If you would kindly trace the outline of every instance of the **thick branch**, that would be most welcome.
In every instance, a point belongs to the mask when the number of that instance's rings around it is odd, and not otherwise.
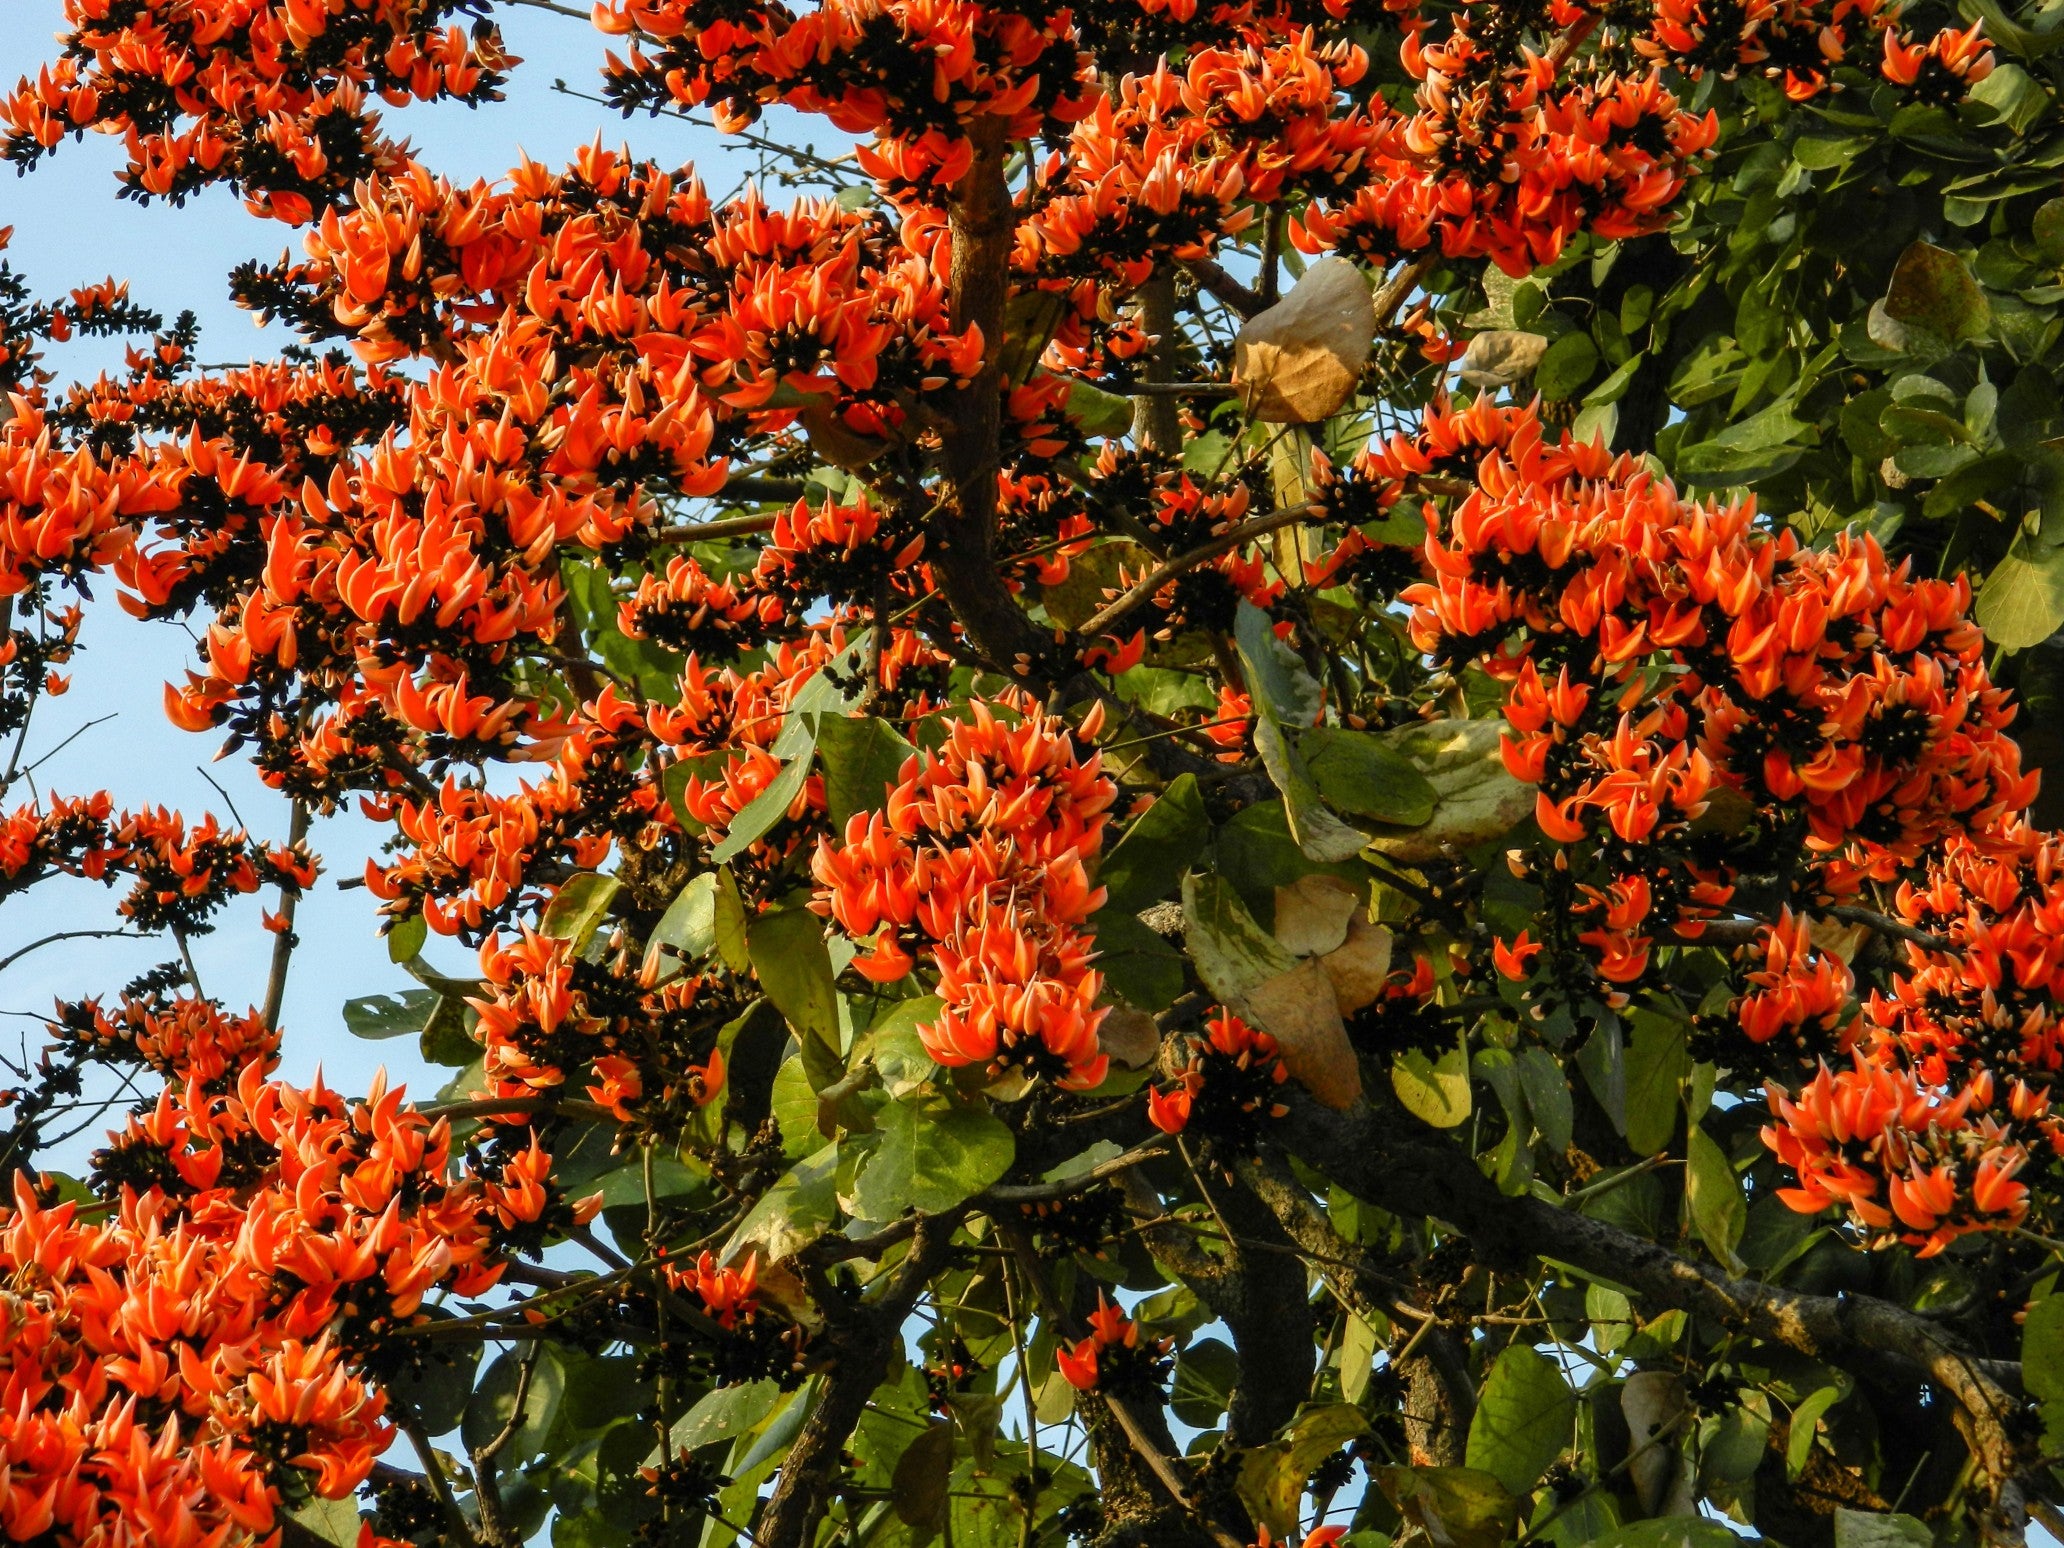
[[[1183,266],[1201,287],[1242,318],[1252,317],[1264,309],[1264,303],[1258,293],[1238,280],[1214,260],[1199,258],[1184,261]]]
[[[1720,1325],[1822,1359],[1863,1355],[1906,1362],[1951,1397],[1961,1411],[1960,1427],[1997,1502],[1987,1529],[1996,1540],[2019,1542],[2027,1515],[2019,1455],[2009,1432],[2018,1405],[1945,1330],[1922,1316],[1870,1296],[1819,1296],[1733,1276],[1625,1231],[1535,1198],[1503,1196],[1456,1145],[1421,1130],[1415,1133],[1402,1113],[1378,1114],[1365,1104],[1336,1114],[1293,1092],[1290,1112],[1277,1135],[1294,1153],[1350,1193],[1396,1212],[1435,1217],[1463,1232],[1486,1259],[1524,1263],[1548,1256],[1634,1289],[1654,1306],[1683,1309]]]
[[[998,572],[994,559],[1002,419],[1001,361],[1015,215],[1006,177],[1007,123],[1000,117],[985,114],[972,130],[973,164],[954,186],[949,203],[952,244],[950,286],[955,329],[979,328],[984,348],[983,363],[967,389],[950,399],[942,435],[941,462],[948,488],[939,512],[929,523],[928,553],[938,585],[967,639],[998,671],[1031,680],[1053,644],[1026,616]]]
[[[881,1298],[841,1318],[835,1323],[837,1359],[827,1378],[820,1397],[789,1450],[754,1538],[759,1548],[809,1548],[843,1460],[846,1444],[876,1388],[886,1379],[892,1355],[900,1348],[902,1327],[931,1278],[946,1264],[960,1216],[957,1212],[922,1220],[900,1270]]]

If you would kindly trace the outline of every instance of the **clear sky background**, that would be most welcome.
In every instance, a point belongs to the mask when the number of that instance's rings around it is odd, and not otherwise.
[[[110,275],[129,281],[134,299],[168,317],[190,308],[202,319],[201,360],[216,363],[268,356],[289,339],[281,328],[261,332],[228,299],[226,274],[244,259],[274,260],[300,237],[280,223],[252,218],[226,190],[210,189],[180,209],[117,199],[118,141],[92,134],[61,149],[26,178],[0,167],[0,225],[15,228],[5,259],[46,297]],[[289,808],[236,757],[211,765],[216,739],[179,731],[164,718],[161,687],[194,663],[192,640],[174,625],[137,623],[118,608],[111,583],[96,586],[68,695],[41,703],[32,728],[30,756],[50,755],[34,775],[39,791],[75,794],[106,787],[123,806],[165,804],[189,815],[229,810],[201,772],[212,774],[255,835],[283,838]],[[554,90],[554,79],[594,94],[606,40],[581,20],[509,6],[496,12],[511,50],[521,57],[504,102],[484,108],[423,104],[385,116],[434,170],[461,181],[502,176],[524,153],[554,165],[597,136],[666,163],[699,162],[713,194],[726,194],[751,165],[737,144],[675,118],[625,120],[597,104]],[[410,1039],[363,1043],[345,1033],[337,1009],[346,998],[411,986],[376,937],[372,901],[364,890],[338,891],[337,879],[358,876],[384,832],[352,812],[318,823],[313,839],[326,872],[299,912],[301,936],[285,1006],[285,1073],[303,1081],[320,1065],[333,1086],[360,1090],[381,1063],[425,1096],[449,1076],[421,1065]],[[42,949],[0,972],[0,1050],[14,1057],[41,1029],[23,1013],[45,1013],[57,996],[112,995],[134,975],[175,953],[170,940],[67,942]],[[238,1010],[262,997],[270,945],[254,898],[223,914],[217,932],[194,943],[196,963],[206,989]],[[0,907],[0,958],[55,930],[113,927],[114,895],[93,884],[55,879]],[[56,56],[62,0],[0,0],[0,84],[8,85]],[[120,348],[98,340],[52,353],[61,374],[84,375],[120,363]],[[470,970],[469,956],[452,942],[433,940],[427,956],[444,970]],[[89,720],[114,716],[53,751]]]

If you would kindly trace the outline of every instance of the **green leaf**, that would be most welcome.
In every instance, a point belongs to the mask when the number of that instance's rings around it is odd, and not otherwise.
[[[1473,1106],[1467,1051],[1460,1046],[1445,1053],[1437,1063],[1415,1050],[1395,1057],[1391,1070],[1393,1088],[1403,1105],[1421,1120],[1437,1128],[1455,1128],[1468,1119]]]
[[[764,1263],[790,1256],[821,1235],[837,1214],[835,1180],[838,1158],[838,1145],[829,1143],[789,1168],[761,1197],[736,1228],[717,1257],[726,1264],[756,1250]],[[806,1118],[801,1126],[808,1133],[812,1122]],[[809,1105],[814,1115],[814,1095]]]
[[[674,1423],[669,1437],[677,1451],[693,1451],[719,1442],[733,1441],[753,1430],[770,1415],[783,1394],[778,1384],[770,1379],[761,1379],[739,1385],[719,1388],[704,1395],[687,1413]]]
[[[887,790],[898,781],[903,764],[916,750],[890,723],[877,717],[828,717],[819,724],[818,741],[828,813],[834,827],[842,832],[851,815],[880,810],[886,803]]]
[[[1088,435],[1094,437],[1124,436],[1132,429],[1134,406],[1131,399],[1111,393],[1079,379],[1070,378],[1064,412]]]
[[[1451,850],[1460,852],[1504,835],[1533,813],[1535,788],[1516,779],[1505,769],[1501,752],[1502,721],[1446,719],[1413,723],[1383,734],[1383,740],[1408,758],[1433,787],[1438,801],[1430,820],[1412,829],[1386,829],[1373,836],[1370,847],[1398,862],[1412,864],[1443,857]]]
[[[1569,1086],[1561,1067],[1547,1049],[1531,1045],[1520,1050],[1516,1061],[1520,1080],[1534,1124],[1550,1151],[1560,1154],[1568,1150],[1573,1138],[1574,1109]]]
[[[1418,827],[1431,819],[1440,796],[1418,765],[1394,744],[1372,733],[1318,726],[1301,735],[1297,748],[1326,802],[1340,811],[1407,827]]]
[[[1172,944],[1146,926],[1134,915],[1107,907],[1092,918],[1098,966],[1108,988],[1131,1006],[1154,1014],[1164,1010],[1182,995],[1185,980],[1183,956]]]
[[[360,1535],[361,1517],[355,1497],[332,1500],[317,1496],[294,1508],[290,1514],[293,1521],[312,1535],[339,1548],[356,1548]]]
[[[1916,241],[1906,248],[1895,265],[1882,306],[1882,315],[1904,329],[1919,328],[1952,345],[1985,335],[1991,323],[1990,309],[1983,291],[1957,254],[1924,241]]]
[[[427,989],[410,989],[391,993],[355,998],[344,1002],[342,1013],[347,1030],[357,1037],[374,1040],[421,1034],[437,1007],[441,997]]]
[[[549,1345],[536,1351],[534,1369],[527,1388],[520,1418],[499,1457],[505,1466],[513,1467],[543,1452],[554,1428],[565,1389],[564,1369],[557,1351]],[[487,1370],[466,1409],[460,1428],[461,1438],[468,1451],[480,1450],[502,1433],[516,1413],[516,1394],[521,1381],[522,1351],[511,1351],[498,1356]]]
[[[1793,416],[1791,402],[1787,397],[1735,423],[1705,441],[1680,449],[1672,461],[1673,469],[1688,478],[1698,478],[1708,482],[1724,480],[1751,481],[1752,477],[1787,464],[1800,453],[1791,446],[1812,428]]]
[[[1627,1078],[1624,1036],[1618,1017],[1606,1013],[1599,1016],[1592,1032],[1576,1055],[1576,1063],[1593,1095],[1618,1132],[1624,1134],[1628,1123],[1627,1100]]]
[[[2064,1296],[2054,1291],[2029,1307],[2024,1322],[2022,1349],[2023,1380],[2029,1396],[2039,1402],[2048,1451],[2064,1451]]]
[[[1178,777],[1145,812],[1135,819],[1101,863],[1096,880],[1107,889],[1106,908],[1132,914],[1170,894],[1212,836],[1196,777],[1187,773]]]
[[[1247,1452],[1241,1462],[1236,1488],[1258,1520],[1286,1539],[1299,1524],[1298,1506],[1310,1475],[1321,1461],[1345,1444],[1368,1433],[1368,1421],[1354,1405],[1339,1403],[1301,1410],[1281,1438]]]
[[[1217,1338],[1202,1338],[1191,1343],[1178,1354],[1171,1391],[1171,1408],[1177,1420],[1196,1429],[1207,1429],[1217,1425],[1227,1410],[1238,1375],[1238,1358],[1233,1348]]]
[[[1745,1540],[1720,1522],[1691,1516],[1673,1516],[1635,1523],[1608,1533],[1589,1544],[1587,1548],[1742,1548]]]
[[[891,1101],[875,1115],[879,1140],[856,1179],[850,1212],[869,1222],[892,1222],[910,1208],[933,1214],[950,1209],[1001,1178],[1015,1159],[1015,1141],[1009,1126],[987,1111],[935,1102]]]
[[[1637,1156],[1655,1155],[1667,1147],[1674,1132],[1679,1111],[1678,1090],[1691,1069],[1685,1025],[1673,1018],[1638,1009],[1628,1013],[1633,1035],[1626,1061],[1627,1112],[1627,1143]]]
[[[1803,1473],[1815,1442],[1818,1423],[1826,1412],[1841,1396],[1840,1388],[1828,1385],[1815,1391],[1798,1404],[1791,1415],[1786,1454],[1788,1476],[1795,1480]]]
[[[1394,1466],[1377,1469],[1374,1477],[1396,1511],[1415,1527],[1414,1537],[1447,1548],[1497,1548],[1512,1535],[1520,1504],[1495,1476],[1479,1469]]]
[[[1577,1398],[1560,1366],[1527,1345],[1513,1345],[1496,1357],[1468,1433],[1466,1465],[1491,1473],[1514,1495],[1525,1496],[1573,1439]]]
[[[1295,968],[1298,959],[1259,926],[1222,874],[1189,872],[1182,881],[1186,947],[1202,981],[1217,999],[1232,1006],[1244,1002],[1247,993],[1265,981]]]
[[[390,962],[398,964],[408,962],[418,956],[427,940],[427,919],[419,912],[396,921],[387,932],[387,949]]]
[[[1926,1522],[1907,1515],[1856,1511],[1837,1507],[1834,1517],[1834,1548],[1933,1548],[1934,1536]]]
[[[717,872],[706,872],[691,879],[676,896],[648,937],[647,946],[648,960],[654,959],[660,947],[672,947],[690,961],[704,957],[716,944]]]
[[[1573,400],[1594,372],[1599,362],[1598,348],[1588,334],[1572,331],[1556,341],[1547,349],[1535,371],[1535,385],[1543,397],[1552,400]]]
[[[542,935],[572,942],[575,955],[583,952],[598,929],[621,885],[617,878],[592,872],[579,872],[568,878],[554,895],[544,911],[539,928]]]
[[[1323,692],[1294,650],[1277,637],[1268,613],[1243,600],[1238,605],[1235,617],[1235,640],[1251,694],[1258,708],[1265,705],[1281,723],[1302,729],[1311,725],[1323,701]]]
[[[1350,859],[1364,847],[1368,836],[1344,823],[1326,808],[1318,785],[1284,727],[1308,727],[1318,705],[1317,686],[1294,655],[1275,636],[1267,614],[1243,600],[1236,616],[1236,637],[1244,675],[1252,691],[1255,744],[1272,781],[1282,793],[1289,830],[1301,853],[1322,864]]]
[[[1722,1147],[1699,1125],[1689,1127],[1687,1154],[1687,1200],[1694,1226],[1710,1251],[1733,1271],[1740,1272],[1736,1251],[1746,1226],[1747,1209],[1736,1172]]]
[[[868,1031],[868,1042],[873,1063],[891,1097],[902,1098],[935,1079],[940,1069],[924,1046],[918,1028],[937,1019],[943,1003],[936,995],[899,1002]]]
[[[1770,1429],[1769,1398],[1763,1393],[1752,1393],[1740,1404],[1726,1408],[1722,1413],[1703,1418],[1698,1425],[1700,1477],[1705,1486],[1737,1487],[1752,1480],[1766,1453]]]
[[[761,793],[733,816],[722,841],[711,851],[711,860],[718,864],[727,863],[760,839],[785,815],[805,786],[813,759],[807,751],[794,755]],[[791,712],[787,724],[800,724],[799,718]]]
[[[446,1341],[420,1341],[408,1345],[409,1365],[380,1385],[419,1419],[429,1435],[444,1435],[459,1424],[467,1409],[480,1357],[478,1347]],[[442,1308],[426,1306],[422,1310],[431,1323],[454,1320],[454,1314]]]
[[[932,1421],[906,1445],[893,1470],[891,1487],[894,1513],[898,1519],[915,1530],[918,1542],[926,1542],[944,1530],[948,1513],[949,1491],[955,1456],[955,1427],[950,1421]]]
[[[802,1038],[815,1041],[835,1057],[841,1053],[837,998],[832,967],[821,918],[804,907],[772,910],[749,922],[747,944],[751,965],[769,999]]]
[[[1978,620],[1991,644],[2013,652],[2043,643],[2064,626],[2064,548],[2043,549],[2023,533],[1994,568],[1979,591],[1976,607]]]
[[[745,907],[734,878],[728,867],[718,869],[714,926],[716,947],[722,960],[733,972],[742,974],[750,969],[751,964]]]

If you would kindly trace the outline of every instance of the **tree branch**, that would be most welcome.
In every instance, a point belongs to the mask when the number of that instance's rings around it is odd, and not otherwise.
[[[290,891],[283,885],[278,915],[282,925],[274,939],[261,1018],[267,1030],[277,1031],[285,992],[288,971],[295,946],[293,927],[298,905],[299,890]],[[306,840],[310,826],[310,812],[307,803],[297,800],[293,803],[287,845],[294,849]]]
[[[1321,1107],[1302,1092],[1286,1091],[1289,1113],[1276,1134],[1293,1153],[1351,1194],[1401,1214],[1431,1216],[1461,1230],[1487,1259],[1526,1264],[1549,1256],[1636,1290],[1653,1305],[1683,1310],[1821,1360],[1859,1353],[1905,1362],[1950,1396],[1961,1411],[1959,1426],[1996,1501],[1986,1531],[2000,1541],[2020,1541],[2027,1517],[2022,1458],[2010,1432],[2018,1406],[1949,1333],[1924,1317],[1872,1296],[1821,1296],[1740,1278],[1617,1228],[1528,1196],[1507,1198],[1455,1144],[1416,1127],[1401,1111],[1379,1114],[1365,1103],[1337,1113]]]
[[[922,1218],[901,1268],[880,1299],[841,1316],[836,1323],[836,1360],[816,1405],[804,1423],[786,1457],[756,1532],[760,1548],[810,1548],[842,1461],[846,1443],[879,1384],[886,1379],[892,1354],[900,1347],[902,1327],[931,1278],[947,1263],[962,1211]],[[839,1311],[835,1305],[822,1308],[830,1317]]]

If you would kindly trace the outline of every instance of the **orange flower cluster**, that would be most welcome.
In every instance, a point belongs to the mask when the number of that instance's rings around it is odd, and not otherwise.
[[[1088,105],[1092,80],[1063,7],[1000,9],[959,0],[836,0],[798,14],[763,0],[717,9],[688,0],[596,0],[594,22],[604,32],[634,39],[628,59],[612,59],[606,94],[623,109],[710,105],[720,128],[743,128],[774,102],[824,116],[843,131],[883,136],[883,142],[861,157],[870,174],[910,181],[952,183],[972,161],[971,125],[996,119],[1006,138],[1025,139],[1078,118]]]
[[[284,1505],[315,1495],[348,1498],[392,1437],[371,1372],[380,1368],[382,1335],[411,1324],[434,1289],[478,1295],[499,1277],[496,1219],[524,1211],[510,1186],[451,1177],[448,1125],[425,1120],[378,1080],[363,1103],[266,1079],[274,1041],[189,1004],[145,1017],[137,1051],[169,1074],[167,1090],[96,1158],[95,1176],[114,1213],[92,1223],[75,1202],[54,1205],[17,1177],[12,1210],[0,1211],[0,1516],[13,1540],[88,1543],[149,1539],[172,1548],[221,1548],[270,1541]],[[245,1054],[233,1083],[203,1074],[233,1051]]]
[[[1852,893],[1867,880],[1889,881],[1943,837],[2025,805],[2034,789],[2004,728],[2012,709],[1986,676],[1966,583],[1916,579],[1890,565],[1871,539],[1842,536],[1828,552],[1801,550],[1794,535],[1759,526],[1752,507],[1687,501],[1636,461],[1570,440],[1545,441],[1532,411],[1480,402],[1463,412],[1430,411],[1420,443],[1387,452],[1400,474],[1468,446],[1482,455],[1477,488],[1448,514],[1424,550],[1435,578],[1409,590],[1415,643],[1446,660],[1476,659],[1508,686],[1506,766],[1538,789],[1536,820],[1558,846],[1599,839],[1606,870],[1599,878],[1570,876],[1564,851],[1552,860],[1598,976],[1613,986],[1641,979],[1658,929],[1689,934],[1732,898],[1732,874],[1692,833],[1717,789],[1747,798],[1767,840],[1804,841],[1820,890]]]
[[[1209,1137],[1237,1146],[1252,1144],[1262,1119],[1284,1115],[1275,1089],[1289,1077],[1275,1039],[1223,1009],[1208,1020],[1204,1034],[1187,1039],[1185,1067],[1173,1086],[1149,1089],[1147,1114],[1155,1127],[1168,1134],[1179,1134],[1193,1124]]]
[[[967,719],[949,719],[943,744],[908,758],[882,812],[854,814],[840,841],[821,839],[812,860],[819,909],[868,950],[853,965],[880,984],[902,980],[925,952],[944,1005],[937,1020],[919,1028],[926,1048],[943,1065],[1018,1068],[1078,1091],[1101,1083],[1109,1060],[1099,1049],[1101,975],[1091,967],[1095,944],[1085,925],[1104,897],[1088,880],[1117,787],[1065,726],[1026,704],[1012,725],[977,699]],[[1101,717],[1094,709],[1081,738],[1093,738]]]
[[[394,105],[451,98],[475,104],[497,99],[506,57],[491,27],[473,35],[446,21],[466,8],[441,0],[426,5],[395,0],[231,0],[201,8],[180,0],[111,5],[102,0],[67,0],[64,55],[0,99],[0,156],[24,168],[85,130],[122,134],[130,163],[120,175],[127,196],[181,201],[203,186],[222,181],[244,195],[252,212],[298,223],[344,197],[356,180],[407,162],[407,148],[384,137],[366,101],[369,92]]]
[[[1792,1201],[1814,1210],[1839,1201],[1866,1227],[1893,1231],[1930,1253],[1964,1231],[2015,1224],[2027,1198],[2015,1176],[2035,1146],[2064,1153],[2064,1131],[2025,1074],[2064,1066],[2064,1034],[2055,1015],[2064,896],[2056,839],[2029,829],[2021,815],[2036,789],[2005,729],[2013,709],[1987,676],[1966,582],[1914,579],[1865,536],[1813,552],[1757,521],[1752,507],[1687,501],[1632,460],[1542,433],[1531,411],[1479,403],[1461,414],[1433,410],[1417,443],[1396,441],[1381,455],[1399,478],[1462,454],[1479,460],[1476,489],[1443,516],[1424,547],[1433,578],[1411,590],[1414,642],[1446,662],[1474,661],[1507,686],[1505,760],[1511,773],[1538,786],[1536,820],[1548,844],[1514,851],[1513,864],[1550,898],[1544,939],[1497,943],[1496,966],[1544,1003],[1589,982],[1610,1006],[1649,974],[1656,941],[1696,941],[1751,872],[1786,879],[1780,917],[1746,950],[1730,1023],[1773,1070],[1833,1060],[1796,1099],[1774,1085],[1772,1145],[1801,1178]],[[1905,946],[1910,970],[1860,1006],[1849,966],[1812,936],[1808,915],[1870,887],[1897,887],[1898,911],[1924,935]]]
[[[191,828],[178,813],[159,808],[141,812],[118,812],[106,792],[87,797],[50,799],[0,816],[0,898],[26,889],[49,874],[65,874],[111,885],[124,876],[132,882],[118,909],[146,934],[170,928],[192,936],[210,929],[209,917],[228,901],[272,883],[296,894],[314,883],[315,864],[305,845],[265,847],[252,841],[239,829],[223,829],[212,815]]]
[[[674,976],[659,982],[663,964],[655,960],[634,978],[581,961],[569,941],[538,935],[528,928],[508,945],[491,935],[480,955],[487,993],[468,1001],[478,1013],[477,1036],[484,1046],[487,1098],[518,1098],[554,1093],[579,1071],[590,1071],[587,1093],[623,1121],[631,1120],[634,1108],[682,1109],[707,1105],[724,1090],[725,1064],[715,1033],[740,1010],[718,985],[696,976]]]
[[[1142,1344],[1138,1327],[1118,1306],[1100,1297],[1098,1308],[1088,1318],[1090,1333],[1070,1346],[1055,1349],[1056,1366],[1066,1381],[1078,1390],[1122,1393],[1157,1384],[1171,1340],[1165,1339]]]

